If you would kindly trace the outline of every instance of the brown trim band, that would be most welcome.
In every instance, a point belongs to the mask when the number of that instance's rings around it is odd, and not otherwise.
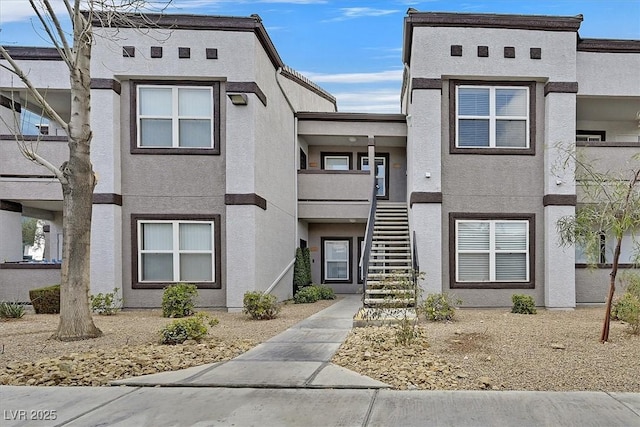
[[[5,178],[26,179],[56,179],[56,175],[45,175],[23,174],[0,174],[0,178]]]
[[[5,49],[14,60],[27,60],[50,61],[63,61],[57,49],[53,48],[43,47],[12,46],[11,46],[5,46]]]
[[[640,40],[603,39],[586,38],[578,40],[577,50],[583,52],[615,53],[640,53]]]
[[[410,208],[415,204],[441,204],[443,200],[443,196],[442,192],[412,192],[410,195]]]
[[[546,96],[550,93],[578,93],[578,82],[547,82],[544,87],[544,96]]]
[[[364,122],[389,122],[406,123],[406,115],[402,114],[390,114],[368,113],[357,113],[335,112],[296,112],[296,117],[301,120],[332,121]]]
[[[42,135],[41,135],[22,135],[17,138],[23,141],[54,141],[65,142],[69,141],[67,136]],[[0,135],[0,140],[7,140],[16,141],[16,135],[10,134],[6,134],[4,135]]]
[[[412,78],[411,83],[412,90],[442,90],[442,79],[432,78]]]
[[[575,266],[576,269],[586,269],[590,268],[601,269],[611,269],[613,264],[608,263],[602,264],[600,263],[595,265],[591,265],[584,263],[576,263]],[[640,269],[640,265],[629,263],[619,263],[617,268],[626,269]]]
[[[577,195],[568,195],[552,194],[548,194],[543,196],[543,206],[577,206]]]
[[[366,175],[370,175],[370,171],[356,170],[337,170],[315,169],[305,169],[301,170],[297,170],[298,174],[327,174],[342,175],[347,174]],[[343,154],[342,152],[338,154]],[[347,153],[350,154],[352,153]]]
[[[0,210],[8,211],[13,212],[17,212],[21,213],[22,211],[22,205],[19,203],[4,200],[0,200]]]
[[[252,93],[256,95],[260,100],[264,106],[267,106],[267,99],[265,94],[260,88],[256,82],[226,82],[226,92],[228,93],[232,92],[237,93]]]
[[[614,148],[640,148],[640,142],[621,142],[599,141],[577,141],[576,144],[577,147],[600,147],[605,148],[609,147]]]
[[[132,268],[130,277],[133,289],[163,289],[175,282],[139,282],[138,271],[138,221],[151,220],[162,220],[171,221],[190,220],[213,221],[214,231],[214,240],[213,244],[214,250],[215,276],[212,282],[189,282],[196,285],[200,289],[222,289],[222,267],[221,254],[224,249],[221,244],[221,214],[216,214],[131,214],[131,264]]]
[[[12,269],[31,270],[50,269],[54,269],[61,270],[61,263],[27,263],[29,262],[21,263],[7,262],[5,263],[0,263],[0,269]]]
[[[3,95],[0,95],[0,106],[7,108],[16,112],[16,113],[20,113],[21,111],[21,104]]]
[[[369,203],[369,199],[298,199],[298,202],[317,202],[328,203],[349,202],[358,202]]]
[[[254,205],[264,210],[268,209],[267,208],[267,200],[260,196],[255,193],[239,194],[231,194],[227,193],[229,194],[225,194],[225,205]]]
[[[90,89],[105,89],[112,90],[119,95],[121,94],[121,83],[114,79],[96,78],[92,78],[90,82]]]
[[[123,201],[122,195],[114,193],[93,193],[93,204],[108,204],[122,206]]]

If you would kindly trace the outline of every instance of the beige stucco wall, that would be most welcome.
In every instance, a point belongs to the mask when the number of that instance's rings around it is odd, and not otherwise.
[[[579,84],[579,95],[596,95],[634,97],[640,96],[640,76],[638,72],[640,68],[640,54],[632,53],[577,52],[577,80]]]

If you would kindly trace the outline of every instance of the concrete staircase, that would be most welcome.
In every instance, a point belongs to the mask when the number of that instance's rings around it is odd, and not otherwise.
[[[379,202],[376,207],[371,251],[369,261],[364,299],[364,307],[377,308],[414,307],[416,302],[416,295],[412,280],[412,260],[407,207],[405,203]]]

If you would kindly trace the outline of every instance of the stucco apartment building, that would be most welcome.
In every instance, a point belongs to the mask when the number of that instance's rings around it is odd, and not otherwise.
[[[295,248],[310,247],[313,280],[347,293],[362,292],[363,273],[358,265],[374,227],[371,206],[407,209],[409,261],[425,273],[420,285],[427,292],[453,292],[469,306],[506,306],[513,292],[531,294],[540,306],[563,308],[605,301],[607,270],[587,271],[579,250],[558,247],[555,223],[561,216],[573,214],[582,196],[572,171],[556,168],[564,150],[578,148],[607,168],[620,168],[640,147],[640,41],[588,39],[577,34],[583,17],[408,12],[404,20],[402,114],[365,114],[337,112],[335,97],[283,64],[259,17],[156,16],[157,28],[144,35],[132,28],[114,30],[98,27],[92,60],[92,158],[99,180],[94,195],[91,292],[122,290],[125,307],[154,307],[160,305],[162,288],[179,280],[198,284],[201,305],[239,309],[246,290],[267,290],[282,299],[291,297]],[[46,171],[22,158],[14,140],[14,113],[36,110],[18,81],[0,68],[0,196],[0,262],[0,299],[28,301],[27,289],[59,281],[59,264],[22,262],[20,226],[22,216],[46,220],[46,259],[57,259],[61,242],[62,209],[60,185]],[[57,52],[50,48],[11,47],[9,51],[63,116],[69,114],[69,82]],[[41,154],[57,165],[66,157],[66,139],[51,123],[38,146]],[[623,252],[623,268],[630,268],[631,245],[628,237]]]

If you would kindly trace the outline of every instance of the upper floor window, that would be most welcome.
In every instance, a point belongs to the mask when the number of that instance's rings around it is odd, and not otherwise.
[[[196,82],[178,85],[170,84],[166,82],[134,82],[134,100],[135,104],[132,108],[135,112],[135,118],[132,122],[136,131],[131,133],[136,145],[132,141],[132,152],[159,154],[219,154],[219,140],[218,83]]]
[[[478,84],[471,82],[455,82],[452,87],[453,92],[452,103],[453,122],[451,151],[457,153],[471,152],[475,154],[484,152],[494,154],[502,153],[509,154],[532,154],[535,145],[533,136],[534,132],[534,96],[532,83],[520,84],[522,83]]]
[[[327,170],[342,171],[346,171],[351,169],[351,153],[329,153],[321,152],[322,169]]]

